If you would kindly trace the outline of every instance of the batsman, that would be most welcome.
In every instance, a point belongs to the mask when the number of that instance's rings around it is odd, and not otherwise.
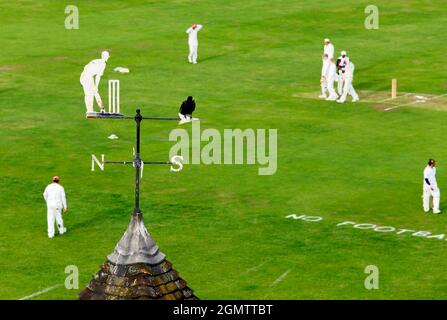
[[[100,59],[95,59],[91,61],[85,66],[83,71],[80,77],[80,82],[83,88],[85,96],[85,102],[87,113],[93,113],[93,102],[94,98],[95,98],[100,110],[100,112],[104,113],[104,107],[100,96],[98,91],[99,85],[100,80],[103,74],[106,67],[106,63],[110,56],[108,51],[103,51]]]

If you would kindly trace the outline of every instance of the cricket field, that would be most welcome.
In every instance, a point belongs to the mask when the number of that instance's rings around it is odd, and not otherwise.
[[[447,266],[446,215],[422,212],[422,172],[429,157],[438,160],[438,180],[441,191],[441,210],[447,211],[447,94],[445,39],[447,20],[444,0],[386,0],[284,1],[271,0],[209,1],[169,1],[117,0],[97,1],[5,0],[0,2],[0,147],[0,299],[75,299],[106,259],[126,229],[133,209],[134,171],[130,166],[111,166],[91,172],[91,155],[105,154],[107,160],[131,160],[135,137],[134,122],[85,119],[84,95],[78,79],[85,65],[106,50],[111,53],[100,87],[101,98],[107,104],[107,80],[120,79],[121,111],[132,116],[139,107],[145,116],[176,116],[181,102],[190,94],[196,99],[201,129],[277,129],[277,169],[274,175],[258,175],[259,165],[222,165],[187,164],[179,174],[170,171],[168,166],[146,166],[141,187],[141,206],[147,228],[158,245],[200,299],[447,299]],[[323,38],[331,38],[337,55],[345,49],[356,66],[354,84],[361,102],[340,104],[319,99]],[[63,216],[68,232],[49,240],[46,231],[46,207],[41,193],[54,175],[59,175],[67,195],[69,212]],[[178,126],[176,122],[142,122],[142,159],[166,162],[172,143],[169,133]],[[193,21],[204,25],[199,35],[198,65],[188,64],[187,29]],[[379,10],[379,29],[365,28],[365,8],[373,3]],[[67,265],[79,269],[79,288],[69,290],[64,287]],[[66,29],[66,6],[75,5],[79,11],[79,29]],[[378,289],[365,288],[367,266],[378,267]],[[389,101],[391,82],[398,79],[398,98]],[[112,72],[118,66],[130,68],[129,75]],[[106,138],[116,133],[117,141]]]

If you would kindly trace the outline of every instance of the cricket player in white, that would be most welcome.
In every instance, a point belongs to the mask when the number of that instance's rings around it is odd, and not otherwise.
[[[337,87],[337,91],[339,96],[341,96],[343,92],[344,73],[345,73],[346,62],[349,58],[347,55],[346,51],[342,51],[340,56],[338,57],[336,65],[337,69],[337,73],[336,80],[338,84]]]
[[[202,25],[193,23],[191,27],[186,30],[187,35],[188,33],[188,38],[189,52],[188,59],[189,63],[197,64],[198,46],[198,41],[197,32],[201,30],[203,26]]]
[[[330,39],[326,38],[325,40],[324,38],[324,42],[323,57],[326,53],[328,57],[328,59],[333,60],[334,58],[334,47],[331,42]]]
[[[430,197],[433,197],[433,214],[439,214],[440,212],[439,203],[440,205],[440,191],[437,185],[436,176],[436,162],[433,158],[428,161],[428,164],[424,170],[423,193],[423,208],[425,212],[430,212]]]
[[[354,74],[355,66],[352,61],[348,58],[345,59],[346,63],[344,78],[344,82],[343,91],[342,95],[339,100],[336,101],[339,103],[344,103],[346,100],[348,94],[352,96],[352,102],[354,102],[359,101],[359,97],[356,92],[352,84],[354,78]]]
[[[328,58],[327,54],[324,54],[323,58],[323,62],[322,73],[320,82],[321,82],[322,95],[320,95],[320,98],[324,98],[329,101],[334,101],[337,99],[337,95],[334,89],[334,83],[336,75],[336,67],[333,61]],[[326,96],[326,91],[330,92],[329,93],[329,97]]]
[[[100,80],[103,74],[106,67],[106,63],[110,56],[108,51],[103,51],[101,55],[101,59],[97,59],[93,60],[86,65],[80,77],[80,82],[83,87],[84,92],[85,96],[85,103],[88,114],[94,112],[93,107],[93,103],[94,97],[100,109],[100,112],[104,112],[104,107],[100,96],[98,91],[99,85]]]
[[[65,192],[63,187],[59,183],[59,177],[55,176],[52,183],[47,186],[43,194],[45,200],[47,205],[48,238],[53,238],[55,234],[55,230],[54,225],[56,221],[59,233],[63,234],[68,230],[63,226],[62,211],[67,212],[67,206]]]

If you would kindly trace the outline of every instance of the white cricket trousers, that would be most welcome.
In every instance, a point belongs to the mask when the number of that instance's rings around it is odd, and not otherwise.
[[[61,234],[65,233],[66,229],[64,228],[62,216],[62,210],[60,207],[52,206],[48,206],[47,209],[48,234],[48,237],[52,238],[55,234],[55,221],[57,224],[59,233]]]
[[[326,96],[327,94],[327,83],[325,79],[322,83],[321,81],[321,88],[322,96]]]
[[[196,43],[194,44],[189,44],[189,50],[188,61],[191,63],[197,63],[198,48],[198,44]]]
[[[433,211],[435,212],[439,212],[440,198],[440,191],[437,187],[433,190],[429,187],[428,186],[424,186],[423,191],[423,208],[426,213],[430,210],[430,197],[434,198],[433,199]]]
[[[337,79],[337,91],[339,96],[341,96],[343,92],[343,88],[344,76],[342,72],[340,70],[340,73],[336,75]]]
[[[321,84],[322,95],[326,96],[327,91],[329,94],[329,99],[336,99],[337,97],[334,87],[335,77],[332,77],[327,80],[323,81]]]
[[[94,97],[99,107],[102,107],[103,105],[101,98],[95,86],[93,77],[85,75],[86,74],[82,73],[80,78],[80,82],[83,88],[85,96],[85,103],[87,111],[88,112],[94,112],[93,107]]]
[[[352,84],[353,79],[349,78],[345,78],[344,83],[343,89],[343,93],[340,99],[341,102],[345,102],[348,94],[352,96],[353,99],[357,99],[359,98]]]
[[[327,87],[329,94],[329,99],[334,99],[334,101],[337,97],[337,95],[334,88],[335,76],[331,76],[327,81]]]

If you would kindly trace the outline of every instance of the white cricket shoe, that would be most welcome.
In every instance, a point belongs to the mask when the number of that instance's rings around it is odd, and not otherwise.
[[[352,102],[356,102],[360,100],[359,98],[356,98],[352,99]]]
[[[67,228],[64,227],[59,233],[62,235],[63,234],[67,232]]]
[[[432,212],[435,214],[439,214],[442,212],[439,210],[435,211]]]
[[[327,98],[327,96],[322,94],[323,95],[318,96],[318,98],[325,99]]]
[[[96,118],[97,116],[97,112],[93,112],[95,111],[91,112],[86,112],[86,118]]]
[[[179,122],[179,125],[191,122],[192,121],[186,118],[183,118],[185,119],[181,119]]]
[[[345,102],[340,99],[339,99],[335,101],[338,103],[343,103]]]

